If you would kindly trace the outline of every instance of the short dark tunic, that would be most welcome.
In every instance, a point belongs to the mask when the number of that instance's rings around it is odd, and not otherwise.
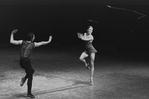
[[[88,53],[96,53],[98,51],[93,47],[92,42],[93,41],[84,41],[85,45],[85,52]]]

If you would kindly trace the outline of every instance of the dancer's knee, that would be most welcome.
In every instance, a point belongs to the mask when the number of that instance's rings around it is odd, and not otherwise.
[[[34,70],[31,70],[30,73],[32,76],[34,74]]]
[[[79,57],[79,60],[83,61],[85,59],[83,57]]]
[[[94,67],[94,60],[91,59],[90,61],[91,67],[95,68]]]
[[[35,71],[32,69],[30,70],[29,70],[27,74],[30,76],[32,76],[33,75]]]
[[[85,58],[88,57],[88,54],[84,52],[83,52],[79,58],[81,61],[84,61]]]
[[[28,83],[31,83],[33,79],[33,74],[29,74],[28,79]]]

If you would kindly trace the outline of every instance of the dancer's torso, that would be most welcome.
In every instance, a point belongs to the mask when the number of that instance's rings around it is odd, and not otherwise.
[[[20,56],[21,58],[25,58],[30,57],[30,56],[32,52],[33,47],[34,49],[34,42],[31,42],[23,41],[21,47],[20,52]]]
[[[84,41],[85,48],[88,48],[92,46],[92,41],[91,40],[89,41]]]
[[[94,40],[90,40],[88,41],[84,41],[85,45],[85,52],[88,53],[96,53],[98,51],[93,47],[92,42]]]

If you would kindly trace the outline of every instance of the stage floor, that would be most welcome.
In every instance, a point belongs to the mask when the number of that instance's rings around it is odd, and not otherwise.
[[[41,49],[34,51],[31,57],[31,62],[34,69],[35,70],[33,82],[33,88],[32,93],[35,95],[36,99],[149,99],[149,66],[148,62],[136,60],[132,60],[127,58],[126,57],[124,61],[122,58],[117,58],[110,56],[100,56],[100,54],[96,55],[95,65],[94,84],[93,86],[90,86],[89,81],[90,71],[86,69],[84,65],[78,59],[81,52],[76,52],[72,53],[71,51],[67,51],[47,50]],[[4,48],[0,50],[0,99],[27,99],[26,94],[27,87],[25,82],[24,87],[20,87],[20,82],[21,78],[26,74],[23,69],[19,67],[19,50],[15,48]]]

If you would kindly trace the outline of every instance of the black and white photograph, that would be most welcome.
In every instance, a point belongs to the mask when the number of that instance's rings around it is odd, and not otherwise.
[[[0,99],[78,99],[149,99],[149,0],[0,0]]]

